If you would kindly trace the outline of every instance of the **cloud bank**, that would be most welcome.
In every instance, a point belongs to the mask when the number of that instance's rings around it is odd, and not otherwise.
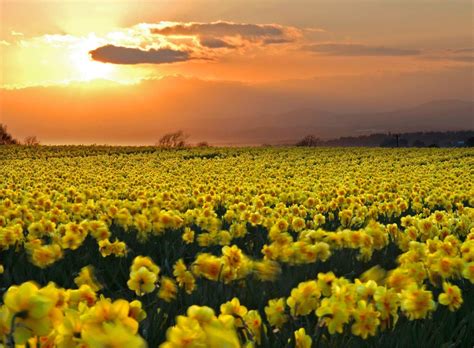
[[[258,41],[263,38],[274,37],[280,38],[290,36],[298,32],[298,30],[296,29],[275,24],[252,24],[217,21],[218,22],[204,23],[198,23],[194,22],[186,23],[171,23],[168,25],[160,25],[160,27],[153,27],[149,30],[153,34],[158,34],[168,36],[176,35],[193,36],[229,37],[239,36],[245,40],[254,41]]]
[[[420,50],[394,48],[381,46],[373,46],[358,44],[334,43],[327,43],[323,44],[314,44],[305,46],[306,50],[326,55],[339,56],[411,56],[420,54]]]
[[[110,45],[105,45],[89,52],[92,59],[100,62],[118,64],[159,64],[181,62],[191,59],[188,52],[170,49],[167,48],[143,50],[139,48],[134,48]]]
[[[121,45],[113,42],[90,51],[90,56],[97,61],[118,64],[156,64],[180,62],[193,58],[212,59],[224,52],[233,51],[239,51],[271,45],[294,43],[302,37],[302,31],[296,28],[274,24],[250,24],[219,21],[217,22],[203,23],[191,22],[187,23],[181,22],[171,22],[143,23],[129,28],[127,33],[113,33],[111,37],[119,37],[126,41]]]
[[[435,52],[435,54],[431,54],[426,56],[427,59],[438,60],[451,61],[467,63],[474,63],[474,48],[462,48],[460,49],[450,49],[438,52]]]

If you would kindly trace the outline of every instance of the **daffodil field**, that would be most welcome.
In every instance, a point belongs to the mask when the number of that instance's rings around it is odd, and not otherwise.
[[[341,347],[468,347],[474,344],[474,153],[471,149],[266,148],[206,148],[167,150],[150,147],[38,147],[0,146],[0,347]]]

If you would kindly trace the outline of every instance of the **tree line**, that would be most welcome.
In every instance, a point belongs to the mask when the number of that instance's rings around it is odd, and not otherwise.
[[[342,137],[335,139],[323,140],[313,135],[307,135],[294,144],[297,146],[304,146],[308,147],[323,146],[329,147],[334,146],[388,147],[474,147],[474,131],[470,130],[468,131],[423,132],[401,133],[376,133],[368,135]]]
[[[165,134],[159,140],[155,145],[159,147],[168,148],[182,148],[192,146],[187,141],[189,135],[185,134],[182,130],[178,130],[178,131]],[[9,132],[6,125],[0,123],[0,145],[17,145],[36,146],[40,145],[40,142],[36,136],[30,136],[26,137],[22,142],[13,137]],[[196,144],[197,147],[209,147],[209,143],[203,141]]]
[[[16,139],[9,133],[6,125],[0,123],[0,145],[20,145],[20,144],[28,146],[36,146],[40,145],[40,141],[38,140],[36,136],[28,136],[22,141],[20,141]]]
[[[376,147],[474,147],[474,131],[447,131],[445,132],[424,132],[402,133],[378,133],[353,137],[341,137],[336,139],[322,140],[314,135],[307,135],[294,144],[296,146],[311,147],[322,146],[353,146]],[[177,130],[163,135],[155,145],[162,148],[183,148],[192,146],[188,141],[189,135],[185,134],[182,130]],[[37,146],[41,144],[36,136],[28,136],[22,142],[16,139],[9,133],[6,125],[0,123],[0,145],[16,145]],[[194,145],[197,147],[207,147],[211,146],[205,140]]]

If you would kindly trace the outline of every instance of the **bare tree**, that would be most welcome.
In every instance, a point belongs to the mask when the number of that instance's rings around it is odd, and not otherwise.
[[[181,130],[180,130],[175,132],[166,134],[162,136],[157,144],[157,146],[158,146],[166,148],[181,148],[187,146],[186,139],[187,141],[188,135],[185,135],[183,131]]]
[[[14,140],[13,136],[8,132],[7,127],[7,126],[0,123],[0,145],[11,145],[18,144],[18,142],[15,138]]]
[[[40,141],[38,140],[36,136],[29,136],[25,138],[23,144],[27,146],[38,146],[40,145]]]
[[[210,147],[209,143],[205,141],[202,141],[198,143],[197,142],[196,147]]]
[[[296,143],[296,146],[300,146],[313,147],[318,146],[321,140],[313,135],[308,135]]]
[[[400,138],[401,134],[400,134],[396,133],[398,134],[393,134],[394,139],[395,137],[396,143],[396,147],[400,147]]]

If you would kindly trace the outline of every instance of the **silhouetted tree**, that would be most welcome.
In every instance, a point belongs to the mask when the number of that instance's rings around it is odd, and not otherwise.
[[[0,124],[0,145],[11,145],[18,144],[18,141],[15,139],[13,137],[8,131],[6,125]]]
[[[474,147],[474,137],[470,137],[470,138],[466,140],[465,145],[468,147]]]
[[[401,134],[389,133],[388,132],[388,137],[387,137],[380,143],[380,147],[408,147],[408,140],[404,138],[401,138]]]
[[[397,147],[397,144],[396,139],[390,136],[390,137],[385,138],[380,144],[380,147]]]
[[[207,143],[209,142],[203,141],[202,141],[198,143],[197,142],[196,147],[209,147],[211,146]]]
[[[393,136],[395,139],[396,143],[396,147],[400,147],[400,143],[399,142],[400,138],[400,134],[396,133],[398,134],[393,134]]]
[[[166,134],[162,136],[157,144],[157,146],[163,147],[166,148],[181,148],[187,146],[186,139],[189,137],[181,130],[175,132]]]
[[[467,139],[474,137],[474,130],[469,130],[465,131],[430,132],[400,133],[399,146],[402,147],[409,145],[415,147],[425,147],[430,144],[437,143],[440,147],[451,146],[466,146]],[[396,147],[396,138],[388,139],[393,137],[393,133],[374,133],[369,135],[341,137],[340,138],[321,141],[317,146],[373,146]]]
[[[424,147],[427,145],[424,142],[418,139],[416,140],[412,143],[412,147]]]
[[[320,141],[321,140],[313,135],[308,135],[306,136],[295,144],[297,146],[314,147],[319,145]]]
[[[40,141],[38,140],[36,136],[29,136],[24,139],[23,144],[27,146],[36,146],[40,145]]]

